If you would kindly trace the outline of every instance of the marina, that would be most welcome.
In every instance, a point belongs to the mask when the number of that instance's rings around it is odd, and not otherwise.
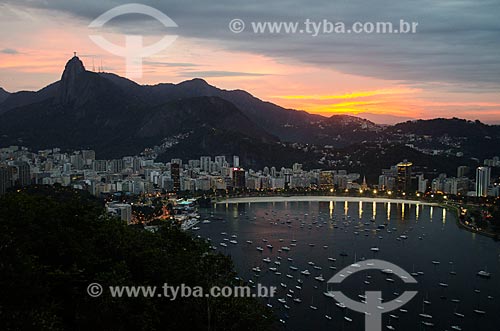
[[[340,275],[346,279],[341,288],[344,294],[361,302],[365,302],[365,291],[381,291],[383,301],[396,300],[407,289],[415,289],[419,292],[413,300],[397,310],[383,314],[384,329],[395,330],[451,329],[473,329],[479,320],[483,330],[496,330],[500,322],[498,314],[494,313],[500,297],[500,287],[495,284],[499,274],[500,245],[493,240],[459,229],[454,215],[435,205],[358,200],[352,201],[283,201],[216,204],[214,209],[199,210],[202,219],[211,219],[210,223],[199,223],[201,229],[192,233],[211,241],[217,250],[232,257],[239,275],[251,286],[258,284],[277,286],[277,295],[262,302],[273,309],[282,327],[288,330],[301,330],[308,328],[323,330],[337,327],[341,330],[361,330],[364,324],[363,314],[352,311],[343,303],[336,301],[328,280],[339,271],[350,265],[353,271],[360,268],[359,261],[370,259],[386,260],[403,268],[417,280],[416,286],[410,286],[391,269],[350,272]],[[237,237],[239,243],[225,246],[223,244]],[[472,254],[476,259],[463,259]],[[264,248],[255,243],[264,243]]]

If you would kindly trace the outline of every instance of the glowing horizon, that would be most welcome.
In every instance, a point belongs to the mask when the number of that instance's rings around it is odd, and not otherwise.
[[[136,81],[140,84],[175,83],[197,77],[205,79],[211,84],[224,89],[242,89],[263,100],[272,102],[280,106],[326,116],[337,114],[360,115],[379,123],[391,123],[408,119],[444,117],[458,117],[490,123],[500,123],[500,97],[498,86],[493,84],[488,88],[479,90],[443,81],[431,80],[427,81],[403,79],[386,79],[386,75],[362,74],[362,70],[337,69],[335,65],[328,67],[322,64],[307,63],[287,56],[271,56],[263,52],[238,49],[217,41],[180,35],[173,46],[158,54],[144,59],[142,78]],[[67,13],[57,12],[57,16],[49,16],[48,11],[21,5],[6,4],[0,6],[0,27],[7,32],[0,37],[4,48],[0,50],[0,87],[10,92],[22,90],[38,90],[59,79],[66,62],[77,51],[87,70],[91,71],[103,63],[104,70],[124,76],[124,59],[105,52],[88,38],[89,33],[88,22]],[[123,43],[123,35],[115,31],[107,31],[105,36],[117,44]],[[145,45],[158,41],[158,36],[144,36]],[[387,67],[387,72],[401,70],[397,68]],[[15,20],[9,15],[16,15]]]

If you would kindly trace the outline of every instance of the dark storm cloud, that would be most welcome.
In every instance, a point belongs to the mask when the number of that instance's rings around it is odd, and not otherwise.
[[[407,0],[395,1],[383,0],[343,1],[319,0],[314,2],[298,1],[225,1],[210,2],[199,0],[181,1],[144,1],[143,3],[159,9],[173,19],[180,27],[167,30],[182,37],[200,38],[212,42],[218,46],[233,50],[253,52],[274,57],[282,61],[293,60],[338,70],[343,72],[405,82],[409,84],[420,85],[435,82],[452,83],[454,89],[479,89],[498,90],[500,79],[500,0],[447,0],[442,1],[426,0]],[[327,19],[334,22],[342,21],[349,25],[357,21],[383,21],[398,24],[400,19],[419,22],[417,34],[385,35],[370,34],[320,35],[316,37],[305,34],[281,35],[263,34],[257,35],[249,32],[251,21],[295,21],[302,22],[307,18],[317,21]],[[67,1],[63,0],[47,1],[20,1],[12,2],[12,4],[62,11],[89,22],[107,10],[128,1]],[[114,28],[122,31],[158,34],[166,32],[161,25],[149,18],[127,15],[112,21]],[[246,30],[238,34],[232,33],[227,27],[232,18],[242,18],[247,24]]]

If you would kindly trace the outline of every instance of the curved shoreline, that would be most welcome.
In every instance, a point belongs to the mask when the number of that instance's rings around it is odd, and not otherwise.
[[[416,200],[395,199],[385,198],[357,197],[330,196],[277,196],[273,197],[252,197],[230,198],[215,202],[218,204],[250,203],[279,202],[328,202],[333,201],[337,202],[341,201],[358,202],[372,202],[406,204],[420,205],[441,206],[437,203],[424,202]]]

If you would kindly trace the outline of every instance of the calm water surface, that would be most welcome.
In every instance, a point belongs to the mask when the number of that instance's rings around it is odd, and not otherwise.
[[[401,308],[408,312],[397,310],[383,314],[383,331],[390,325],[396,330],[454,330],[452,326],[467,330],[500,330],[500,242],[457,228],[455,214],[435,206],[392,203],[333,201],[298,201],[218,204],[213,209],[201,210],[202,218],[212,220],[209,224],[199,224],[200,230],[193,232],[205,238],[210,238],[217,250],[231,256],[240,275],[246,280],[279,287],[277,295],[271,299],[263,299],[264,303],[271,304],[277,316],[284,321],[283,328],[290,330],[364,330],[364,314],[337,307],[335,300],[322,294],[327,290],[327,280],[344,267],[364,259],[382,259],[400,266],[410,273],[424,273],[416,277],[418,284],[406,284],[396,276],[390,277],[376,270],[362,271],[351,275],[335,288],[357,301],[366,290],[381,291],[384,301],[392,300],[407,290],[418,290],[418,296]],[[479,270],[486,270],[492,274],[490,280],[476,276]],[[310,277],[300,274],[305,268],[311,272]],[[421,313],[432,315],[432,319],[422,319]],[[276,266],[281,276],[268,269]],[[263,269],[259,274],[251,270],[256,267]],[[321,274],[326,282],[314,280]],[[485,311],[484,315],[474,313],[475,309]],[[422,321],[433,323],[433,327],[425,326]],[[301,303],[294,302],[293,298],[301,298]],[[270,258],[271,263],[264,262],[263,258]],[[263,248],[262,252],[256,250],[257,245]],[[279,298],[286,300],[286,304],[280,303]],[[228,243],[234,239],[238,244]],[[296,272],[290,266],[298,267]],[[386,281],[391,277],[395,282]],[[372,251],[375,246],[379,252]],[[312,304],[317,310],[310,309]],[[280,248],[289,247],[289,251]],[[226,243],[226,248],[219,244]],[[454,313],[466,315],[461,317]]]

